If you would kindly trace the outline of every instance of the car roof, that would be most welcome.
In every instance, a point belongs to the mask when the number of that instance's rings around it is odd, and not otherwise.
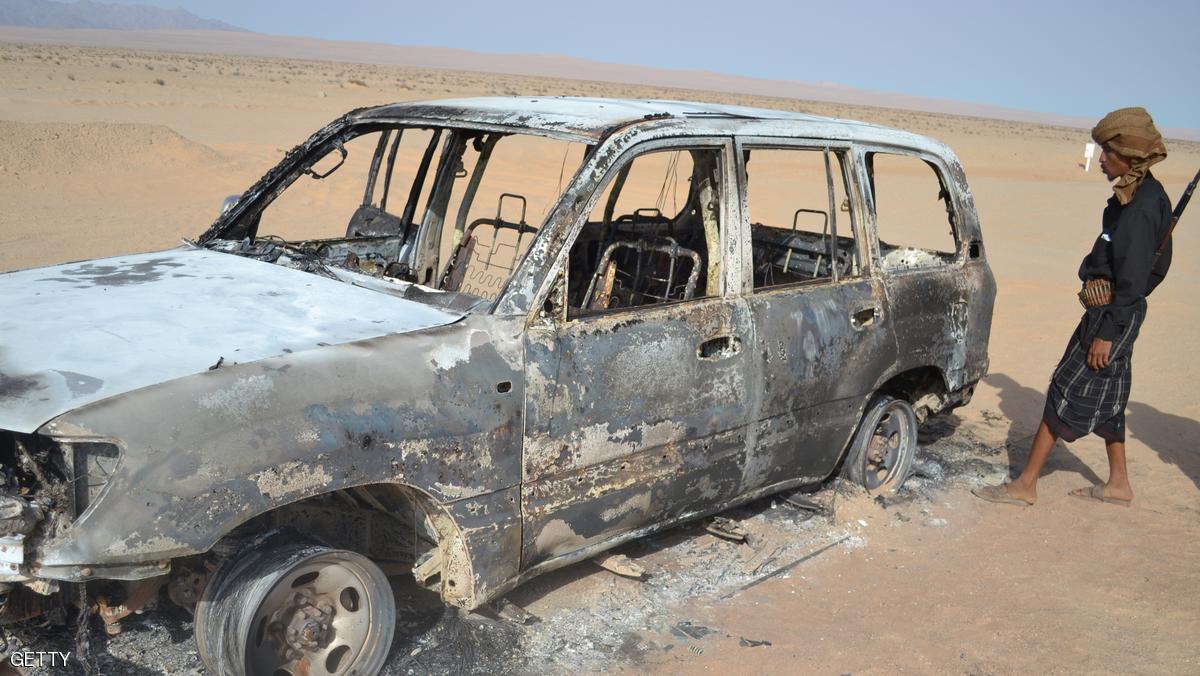
[[[596,141],[624,128],[670,123],[681,134],[761,134],[771,132],[775,135],[816,138],[835,138],[901,144],[932,150],[944,148],[940,144],[922,136],[899,130],[863,122],[781,110],[710,103],[652,99],[636,100],[580,97],[484,97],[407,102],[386,105],[359,111],[357,117],[362,120],[385,119],[421,119],[503,127]]]

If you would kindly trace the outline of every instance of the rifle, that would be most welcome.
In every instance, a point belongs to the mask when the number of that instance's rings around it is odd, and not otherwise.
[[[1159,258],[1164,251],[1167,244],[1171,239],[1172,234],[1180,217],[1187,205],[1200,179],[1200,169],[1188,185],[1178,202],[1173,211],[1170,225],[1167,233],[1156,251],[1155,258],[1155,267]]]

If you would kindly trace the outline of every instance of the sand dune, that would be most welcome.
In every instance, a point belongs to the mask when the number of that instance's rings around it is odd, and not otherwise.
[[[461,49],[421,45],[396,45],[209,30],[163,30],[117,31],[92,29],[64,30],[0,26],[0,41],[82,45],[98,47],[133,48],[292,59],[310,59],[431,69],[443,69],[639,85],[680,89],[696,89],[740,95],[774,97],[909,110],[1083,128],[1091,127],[1092,120],[1046,112],[1030,111],[989,104],[917,96],[896,92],[866,90],[836,83],[810,83],[759,78],[698,70],[669,69],[595,61],[562,55],[540,54],[490,54]],[[1173,138],[1200,141],[1200,129],[1167,129],[1164,133]]]
[[[82,173],[122,171],[143,171],[147,165],[170,169],[193,169],[223,161],[225,156],[205,145],[188,140],[166,126],[124,123],[21,123],[0,120],[0,137],[8,140],[3,171],[17,175],[55,176]]]

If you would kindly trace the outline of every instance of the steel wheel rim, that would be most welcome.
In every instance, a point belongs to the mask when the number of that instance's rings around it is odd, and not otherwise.
[[[376,589],[378,583],[360,562],[339,552],[326,552],[297,562],[277,579],[258,605],[247,628],[245,653],[247,673],[275,676],[310,674],[314,676],[334,676],[350,672],[378,639],[378,628],[373,626],[372,615],[375,594],[391,591]]]
[[[863,471],[864,483],[868,489],[874,490],[895,479],[900,466],[903,462],[905,450],[909,445],[912,433],[903,409],[904,404],[898,401],[886,406],[867,443],[867,449],[863,456]]]

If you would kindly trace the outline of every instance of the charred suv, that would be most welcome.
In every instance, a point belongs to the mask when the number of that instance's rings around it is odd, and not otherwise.
[[[985,372],[994,288],[970,191],[954,154],[932,139],[868,124],[776,111],[684,102],[497,98],[399,104],[353,111],[321,129],[241,196],[228,199],[219,219],[195,240],[173,250],[18,271],[0,276],[0,580],[6,622],[88,599],[112,632],[129,613],[169,601],[193,612],[200,656],[217,673],[370,673],[382,667],[395,629],[394,579],[403,574],[457,608],[479,608],[533,576],[654,531],[842,472],[875,493],[894,490],[909,472],[919,421],[967,402]]]

